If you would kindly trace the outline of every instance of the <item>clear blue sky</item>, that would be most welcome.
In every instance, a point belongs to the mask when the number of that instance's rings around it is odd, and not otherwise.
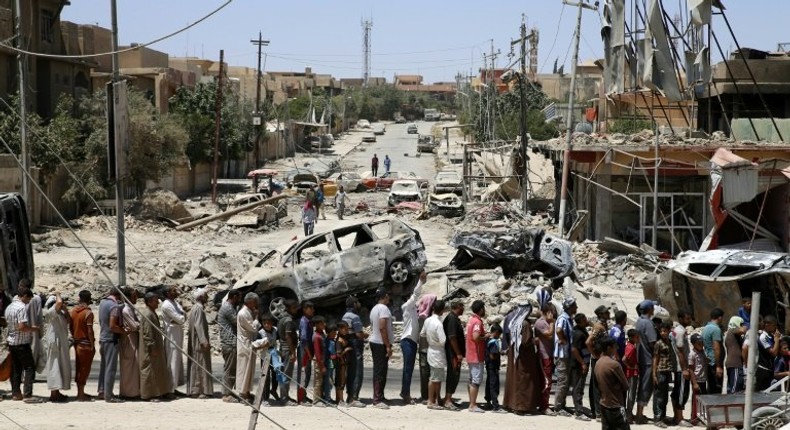
[[[310,65],[315,72],[329,73],[336,77],[360,77],[362,68],[362,31],[360,22],[363,17],[372,17],[372,76],[386,76],[389,82],[395,73],[422,74],[427,82],[454,80],[456,73],[475,71],[482,65],[482,54],[489,51],[493,39],[495,49],[502,50],[497,65],[503,67],[509,63],[510,39],[517,37],[522,13],[526,14],[529,26],[540,29],[539,62],[541,71],[551,71],[555,58],[569,70],[571,61],[570,48],[576,11],[558,0],[438,1],[292,0],[288,1],[236,0],[218,14],[188,31],[151,47],[174,56],[199,56],[217,59],[221,48],[225,50],[226,62],[235,65],[256,67],[256,49],[249,41],[261,32],[272,44],[264,51],[270,53],[264,69],[278,71],[301,70]],[[147,42],[194,21],[224,2],[220,0],[118,0],[120,44]],[[786,21],[790,15],[790,0],[723,0],[740,45],[772,51],[778,42],[790,42]],[[71,0],[71,5],[64,8],[62,19],[80,23],[92,23],[110,28],[110,0]],[[581,59],[601,58],[602,50],[599,34],[600,22],[598,14],[588,11],[584,13],[581,49]],[[735,46],[720,18],[715,18],[716,26],[724,50],[733,50]],[[665,0],[665,6],[677,8],[678,0]]]

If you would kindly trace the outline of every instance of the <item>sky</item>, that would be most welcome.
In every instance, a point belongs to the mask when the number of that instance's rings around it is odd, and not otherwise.
[[[445,0],[386,0],[287,0],[274,2],[265,0],[235,0],[217,14],[187,31],[150,47],[173,56],[196,56],[218,60],[220,48],[225,50],[225,60],[229,65],[256,67],[258,49],[249,42],[261,33],[271,44],[265,48],[264,71],[301,71],[310,66],[314,72],[331,74],[337,78],[362,77],[362,19],[372,19],[371,48],[371,76],[384,76],[391,82],[394,74],[421,74],[426,82],[454,81],[457,74],[477,73],[487,52],[499,52],[495,66],[504,68],[516,60],[509,57],[511,40],[517,38],[523,13],[529,28],[536,27],[540,32],[538,65],[540,72],[551,72],[556,58],[569,71],[572,57],[571,49],[577,9],[563,5],[562,0],[499,0],[495,1]],[[117,0],[120,44],[145,43],[186,26],[223,4],[226,0]],[[790,8],[789,0],[722,0],[727,9],[727,15],[741,46],[773,51],[779,42],[790,42],[786,29]],[[111,28],[110,0],[73,0],[62,12],[61,19],[82,24],[95,24]],[[582,21],[580,60],[602,58],[599,13],[585,10]],[[724,51],[735,50],[735,44],[721,18],[715,17],[714,24]],[[668,9],[677,10],[681,0],[663,0]],[[718,56],[714,47],[714,63]]]

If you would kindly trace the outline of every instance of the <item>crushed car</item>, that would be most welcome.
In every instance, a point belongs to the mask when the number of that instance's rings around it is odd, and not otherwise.
[[[388,206],[392,207],[404,202],[421,202],[423,198],[420,187],[417,181],[413,180],[397,180],[392,183],[388,197]]]
[[[280,202],[272,205],[265,204],[248,211],[239,213],[232,216],[225,221],[227,225],[239,227],[255,227],[263,225],[278,225],[279,219],[287,216],[287,204]],[[263,193],[246,193],[237,195],[230,203],[226,210],[230,210],[251,204],[251,203],[260,202],[270,197]]]
[[[463,180],[460,174],[455,171],[449,170],[444,170],[439,172],[438,172],[434,180],[434,194],[443,194],[452,193],[460,195],[462,194],[463,186]]]
[[[367,223],[361,223],[315,234],[289,245],[283,252],[278,264],[273,261],[276,252],[270,252],[233,285],[233,289],[256,292],[263,298],[262,302],[276,318],[285,314],[284,301],[288,299],[310,300],[320,307],[329,306],[344,302],[349,295],[356,295],[361,298],[371,298],[378,287],[403,286],[404,294],[410,294],[418,276],[427,263],[425,248],[418,231],[398,219],[388,219]]]
[[[431,216],[442,216],[446,218],[452,218],[464,216],[465,208],[461,199],[458,195],[450,193],[443,194],[431,194],[428,199],[428,208]]]
[[[673,315],[680,309],[688,309],[697,323],[703,323],[709,319],[710,310],[717,307],[723,310],[726,315],[736,315],[744,297],[750,297],[753,291],[761,291],[760,314],[765,315],[774,315],[781,321],[790,322],[790,315],[782,303],[789,304],[790,288],[790,257],[787,253],[743,250],[735,249],[720,249],[700,252],[694,251],[687,251],[680,254],[674,259],[667,262],[667,270],[648,280],[643,284],[644,298],[656,300]]]
[[[449,244],[458,250],[450,263],[451,268],[462,270],[502,268],[504,275],[508,277],[520,272],[540,271],[546,276],[556,281],[569,277],[576,280],[575,263],[572,253],[572,243],[538,228],[504,228],[476,231],[456,231]]]

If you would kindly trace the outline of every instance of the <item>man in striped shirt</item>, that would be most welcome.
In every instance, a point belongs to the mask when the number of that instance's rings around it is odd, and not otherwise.
[[[570,417],[571,415],[565,409],[565,402],[570,383],[570,362],[571,354],[570,347],[572,338],[573,318],[577,311],[577,304],[574,298],[566,298],[563,302],[563,312],[558,318],[555,324],[554,353],[556,371],[557,375],[557,391],[555,395],[555,402],[554,415]]]
[[[31,346],[33,339],[33,332],[39,331],[39,327],[30,325],[27,314],[26,307],[33,297],[33,293],[28,287],[20,286],[17,291],[17,295],[5,311],[5,316],[8,328],[8,335],[7,339],[12,362],[11,380],[13,400],[24,400],[28,402],[35,402],[32,395],[35,373],[35,366]],[[25,384],[22,385],[23,375]]]

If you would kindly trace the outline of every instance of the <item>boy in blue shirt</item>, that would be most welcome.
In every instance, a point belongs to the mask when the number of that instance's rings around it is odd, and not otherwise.
[[[490,330],[490,337],[486,343],[485,366],[487,375],[485,389],[485,398],[488,408],[495,412],[504,412],[499,405],[498,398],[500,386],[499,374],[501,366],[501,356],[502,348],[501,341],[502,329],[500,325],[494,324]]]

